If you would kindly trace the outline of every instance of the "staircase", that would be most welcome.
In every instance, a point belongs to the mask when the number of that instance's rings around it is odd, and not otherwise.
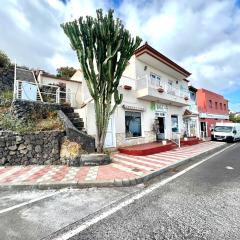
[[[82,131],[86,130],[84,128],[84,123],[82,118],[80,118],[79,114],[75,112],[74,113],[74,108],[69,106],[62,106],[61,110],[62,110],[72,123],[78,130]]]

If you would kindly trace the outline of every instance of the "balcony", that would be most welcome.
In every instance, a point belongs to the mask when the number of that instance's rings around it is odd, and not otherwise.
[[[149,101],[156,101],[177,106],[189,106],[189,93],[188,89],[177,87],[175,87],[167,83],[163,83],[159,85],[153,84],[149,76],[145,76],[138,79],[137,80],[137,98]]]

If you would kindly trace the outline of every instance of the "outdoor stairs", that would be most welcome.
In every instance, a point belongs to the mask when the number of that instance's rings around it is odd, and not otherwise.
[[[79,114],[75,112],[74,113],[74,108],[69,106],[64,106],[61,108],[62,110],[72,123],[78,130],[82,131],[86,130],[84,128],[84,123],[82,118],[80,118]]]

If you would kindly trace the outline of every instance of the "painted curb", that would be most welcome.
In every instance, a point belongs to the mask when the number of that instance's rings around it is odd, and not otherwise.
[[[222,145],[210,150],[193,157],[189,158],[183,160],[166,167],[144,175],[136,178],[128,179],[117,179],[101,181],[85,181],[73,182],[55,183],[33,184],[24,183],[12,185],[3,184],[5,185],[0,185],[0,190],[32,190],[36,189],[41,190],[58,189],[67,188],[90,188],[95,187],[99,188],[108,187],[125,187],[132,186],[147,182],[148,181],[160,175],[181,165],[183,165],[191,161],[200,160],[205,157],[212,154],[216,153],[221,150],[224,149],[230,145],[226,143],[226,144]]]

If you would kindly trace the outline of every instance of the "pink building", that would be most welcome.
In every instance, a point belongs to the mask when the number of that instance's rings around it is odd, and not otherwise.
[[[197,104],[199,113],[200,123],[201,132],[204,132],[206,136],[210,136],[211,129],[213,128],[217,121],[218,122],[229,122],[229,118],[228,101],[223,96],[205,89],[198,89],[197,94]]]

